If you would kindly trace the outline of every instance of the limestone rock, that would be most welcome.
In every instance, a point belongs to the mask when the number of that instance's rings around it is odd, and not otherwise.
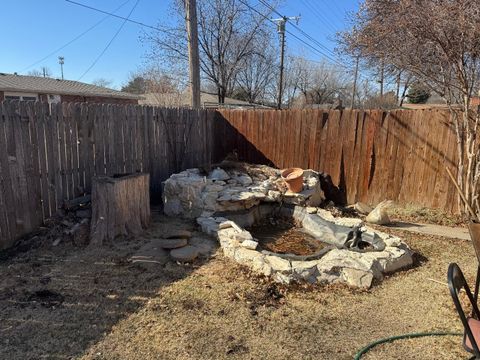
[[[235,234],[234,238],[238,241],[240,242],[249,241],[253,241],[253,238],[250,232],[246,230],[242,230],[241,232]]]
[[[349,268],[342,269],[342,276],[346,283],[352,286],[362,288],[369,289],[371,286],[374,277],[372,273],[368,271],[361,270]]]
[[[246,174],[244,174],[239,176],[235,179],[243,186],[248,186],[252,184],[253,182],[250,176]]]
[[[361,202],[358,202],[353,205],[353,209],[359,213],[360,214],[366,215],[370,213],[373,209],[373,208],[366,204]]]
[[[199,253],[199,252],[198,248],[190,245],[187,245],[187,246],[171,250],[170,253],[171,258],[176,261],[183,262],[187,262],[192,261],[198,257]]]
[[[219,228],[219,224],[216,222],[214,218],[210,217],[206,218],[207,217],[199,217],[198,219],[197,217],[197,222],[200,226],[203,232],[209,234],[207,235],[215,236]]]
[[[230,179],[230,177],[226,172],[226,171],[220,168],[217,168],[213,170],[208,177],[208,178],[212,180],[216,180],[225,181]]]
[[[185,238],[179,238],[177,239],[155,239],[154,241],[157,245],[158,246],[164,249],[173,249],[182,247],[187,245],[189,241]]]
[[[210,255],[211,254],[215,251],[218,246],[217,242],[206,236],[195,236],[188,240],[189,245],[196,247],[198,249],[199,255],[206,256]]]
[[[366,220],[368,222],[373,224],[382,225],[388,224],[391,222],[389,217],[388,215],[387,208],[391,206],[394,202],[385,200],[380,203],[367,215]]]
[[[138,251],[137,249],[136,253],[129,259],[132,263],[137,263],[145,267],[146,266],[157,265],[162,265],[168,262],[168,254],[166,250],[159,246],[155,240],[154,240],[142,246]]]
[[[264,199],[265,201],[270,202],[279,202],[281,199],[282,195],[280,191],[269,190],[266,197]]]
[[[168,239],[187,239],[191,237],[192,235],[192,233],[190,231],[181,229],[176,229],[178,230],[169,230],[165,233],[163,234],[163,238]]]
[[[266,256],[265,258],[267,263],[269,264],[274,272],[280,272],[287,273],[291,272],[292,267],[290,261],[281,258],[276,256]]]
[[[255,250],[257,248],[258,244],[258,242],[253,240],[243,240],[245,241],[241,242],[241,246],[248,249]]]

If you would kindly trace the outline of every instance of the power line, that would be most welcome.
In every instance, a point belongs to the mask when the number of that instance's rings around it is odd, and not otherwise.
[[[312,37],[295,24],[291,24],[294,28],[298,30],[301,34],[318,46],[324,49],[324,51],[330,52],[333,56],[335,56],[331,50],[317,40]],[[264,0],[259,0],[263,5],[267,7],[280,16],[282,17],[284,16]],[[328,55],[318,49],[314,49],[314,51],[318,52],[322,55],[329,59],[330,61],[337,62],[336,60],[331,57],[331,55]],[[296,36],[291,33],[292,32],[287,31],[287,33],[288,33],[311,48],[314,48],[309,44],[307,44]]]
[[[350,69],[349,67],[341,63],[337,60],[331,57],[336,55],[324,45],[317,40],[312,37],[295,24],[291,25],[300,32],[304,36],[318,46],[324,49],[333,55],[328,54],[314,46],[300,38],[298,36],[287,30],[285,31],[290,35],[314,51],[329,60],[333,63],[345,68]],[[282,17],[284,16],[270,5],[263,0],[259,0],[262,4],[270,9],[278,15]],[[259,12],[255,8],[255,11]]]
[[[82,37],[89,32],[102,23],[111,16],[114,14],[108,14],[108,15],[104,17],[99,21],[84,31],[68,42],[53,51],[41,59],[35,62],[21,70],[21,72],[23,72],[27,70],[32,67],[33,67],[54,55]],[[114,10],[113,9],[113,13],[119,10],[131,0],[127,0]]]
[[[162,28],[153,26],[134,20],[130,19],[127,15],[127,17],[123,17],[103,10],[90,6],[71,0],[64,0],[66,1],[73,4],[92,10],[98,12],[106,14],[110,16],[118,18],[126,21],[132,23],[158,31],[166,31],[170,30],[165,27]]]
[[[118,35],[122,29],[137,6],[140,0],[136,0],[135,4],[134,5],[128,14],[126,19],[123,21],[121,25],[110,40],[102,51],[93,62],[87,69],[77,80],[81,80],[96,64],[99,60],[105,53]]]
[[[329,18],[326,14],[324,14],[318,5],[318,1],[302,0],[302,2],[303,2],[313,10],[320,19],[324,19],[322,20],[333,32],[337,32],[337,27]],[[330,1],[330,3],[335,2],[335,1]],[[331,8],[331,4],[328,7]]]
[[[352,71],[351,67],[339,61],[332,58],[316,47],[307,42],[293,33],[288,30],[285,30],[288,34],[302,43],[317,53],[323,56],[328,59],[334,64],[347,70]],[[255,8],[250,5],[242,0],[238,0],[243,4],[261,16],[265,19],[275,24],[275,22],[270,19],[263,14]],[[268,8],[276,14],[282,17],[285,17],[274,8],[263,0],[259,0],[262,4]],[[296,27],[304,34],[308,35],[311,39],[311,36],[307,34],[302,30],[300,28]],[[363,77],[363,75],[359,73],[359,77]]]
[[[310,12],[311,10],[312,15],[317,18],[324,26],[329,28],[330,31],[336,32],[336,28],[328,21],[324,18],[322,14],[309,2],[306,0],[301,0],[302,3],[307,7]]]

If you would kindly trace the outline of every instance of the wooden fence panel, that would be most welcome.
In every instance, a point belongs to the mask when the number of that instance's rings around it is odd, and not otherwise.
[[[296,166],[330,173],[334,182],[345,190],[348,202],[364,201],[373,205],[385,199],[390,199],[403,203],[413,203],[424,206],[441,208],[453,213],[457,208],[455,190],[445,174],[444,167],[449,166],[454,172],[456,163],[455,135],[451,126],[448,110],[397,110],[389,112],[378,110],[365,111],[283,110],[220,110],[214,128],[215,144],[214,159],[221,160],[229,152],[237,150],[241,159],[252,162],[271,163],[280,168]]]
[[[133,105],[89,104],[84,103],[56,104],[0,101],[0,249],[12,245],[16,239],[34,230],[46,219],[55,214],[65,201],[89,193],[93,176],[138,172],[150,172],[152,199],[160,199],[161,183],[173,172],[180,171],[186,167],[196,167],[210,162],[213,151],[215,112],[210,110],[167,109]]]
[[[448,112],[440,110],[394,111],[388,113],[383,111],[261,110],[225,110],[221,111],[155,108],[146,106],[101,104],[42,104],[10,102],[0,102],[0,248],[11,245],[15,239],[33,230],[45,219],[55,214],[65,201],[90,192],[92,176],[142,171],[150,173],[152,199],[159,199],[161,184],[171,173],[221,160],[234,151],[244,160],[274,165],[280,168],[299,166],[329,173],[334,181],[345,190],[348,202],[363,201],[374,205],[387,197],[400,202],[440,208],[454,212],[457,207],[455,190],[445,174],[445,165],[455,171],[457,158],[455,138]]]

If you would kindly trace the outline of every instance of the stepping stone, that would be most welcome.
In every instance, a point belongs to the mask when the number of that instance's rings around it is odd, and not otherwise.
[[[210,238],[211,237],[203,236],[193,236],[189,241],[189,245],[193,246],[197,248],[199,252],[199,255],[206,256],[208,256],[212,254],[218,247],[218,243]]]
[[[164,233],[162,237],[166,239],[189,239],[192,235],[192,233],[190,231],[186,230],[169,230]]]
[[[171,256],[173,260],[181,262],[188,262],[193,260],[198,257],[199,253],[199,249],[195,247],[189,245],[184,247],[171,250],[170,252],[170,256]]]
[[[134,255],[130,257],[130,262],[142,265],[164,265],[169,261],[168,252],[156,244],[155,241],[151,241],[140,248]]]
[[[188,244],[188,240],[185,238],[178,238],[176,239],[157,239],[153,240],[158,246],[164,249],[171,249],[180,248],[185,246]]]

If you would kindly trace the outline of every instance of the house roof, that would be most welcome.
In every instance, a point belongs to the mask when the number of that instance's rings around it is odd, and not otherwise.
[[[71,80],[64,80],[51,78],[10,74],[0,73],[0,91],[23,92],[68,95],[95,96],[112,98],[135,99],[141,99],[141,96],[115,90],[94,85]]]

